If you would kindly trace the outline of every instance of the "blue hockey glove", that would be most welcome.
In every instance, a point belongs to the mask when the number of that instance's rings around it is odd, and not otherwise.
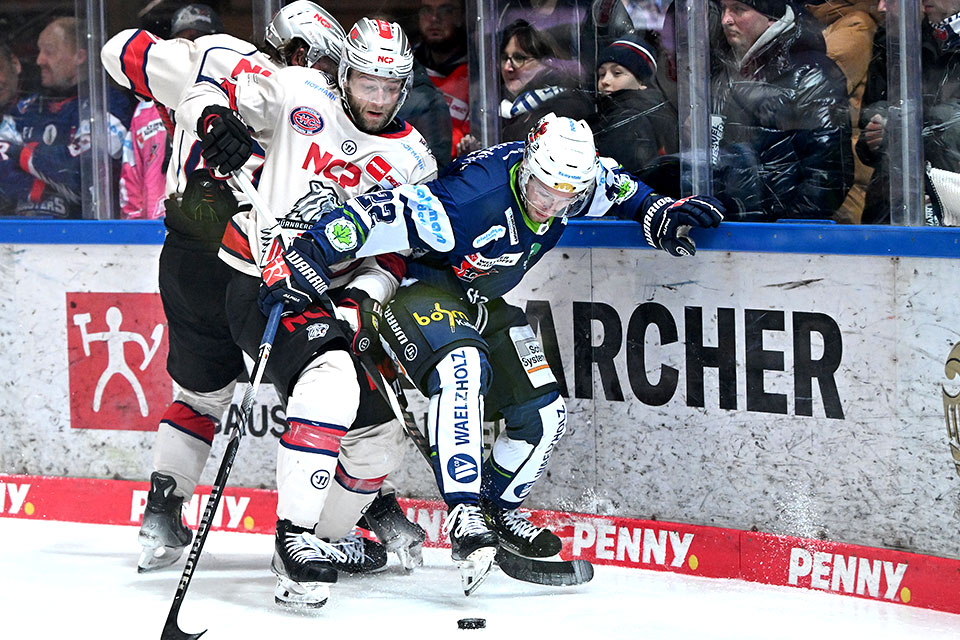
[[[262,272],[262,281],[258,299],[258,305],[263,313],[268,316],[274,304],[278,302],[284,304],[285,310],[296,314],[302,313],[311,303],[319,301],[329,287],[329,279],[326,274],[324,267],[293,247],[271,261]]]
[[[208,166],[215,167],[224,175],[240,169],[246,162],[252,153],[252,138],[246,126],[232,110],[218,105],[210,105],[204,109],[197,123],[197,134],[201,141],[202,155]]]
[[[695,245],[688,235],[689,229],[694,226],[704,228],[717,227],[723,219],[725,211],[724,207],[717,199],[707,196],[692,196],[676,201],[671,198],[653,193],[644,202],[642,222],[645,239],[649,245],[667,252],[674,256],[694,255]]]

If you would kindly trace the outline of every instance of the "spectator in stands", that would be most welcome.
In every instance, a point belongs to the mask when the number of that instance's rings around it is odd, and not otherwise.
[[[0,42],[0,152],[6,154],[10,143],[20,144],[20,137],[12,112],[19,97],[20,76],[22,69],[19,59],[10,49],[7,45]],[[6,215],[13,212],[15,202],[11,199],[0,196],[0,215]]]
[[[675,114],[661,92],[652,83],[657,68],[656,55],[651,47],[638,35],[629,35],[619,39],[601,51],[598,57],[597,112],[587,120],[593,130],[598,154],[616,158],[628,172],[637,174],[659,156],[677,150],[678,126]]]
[[[449,109],[452,128],[452,156],[457,155],[455,151],[462,138],[469,133],[469,86],[467,64],[467,43],[464,22],[464,0],[421,0],[418,16],[418,24],[422,40],[414,50],[415,59],[424,67],[434,85],[441,91]],[[437,155],[438,166],[442,166],[451,158],[444,158]]]
[[[845,77],[835,63],[827,57],[822,35],[799,18],[786,0],[723,0],[722,26],[725,38],[720,51],[722,66],[712,80],[712,135],[715,193],[728,207],[728,219],[771,221],[783,218],[829,219],[847,196],[853,177],[851,129]]]
[[[852,138],[855,146],[860,135],[859,118],[863,95],[866,86],[867,74],[873,48],[873,39],[881,16],[877,9],[877,0],[813,0],[804,6],[820,22],[826,45],[827,55],[836,62],[846,77],[851,119],[853,125]],[[859,223],[862,214],[867,185],[874,170],[854,156],[855,169],[853,186],[835,216],[838,221],[844,223]]]
[[[595,86],[594,62],[597,51],[621,36],[633,31],[634,25],[621,0],[507,0],[500,4],[501,9],[497,24],[498,30],[502,32],[506,27],[518,20],[524,20],[537,30],[545,34],[555,45],[555,67],[580,79],[585,87]]]
[[[201,36],[224,32],[224,26],[220,16],[207,4],[196,3],[184,6],[175,13],[171,23],[171,37],[185,38],[192,41]]]
[[[557,57],[555,45],[547,35],[536,30],[527,21],[519,20],[508,26],[501,37],[500,54],[500,68],[504,97],[500,105],[501,127],[500,142],[524,140],[531,127],[542,117],[550,112],[575,119],[585,119],[593,113],[593,101],[586,92],[579,89],[577,78],[561,70],[555,63]]]
[[[85,194],[81,184],[82,164],[91,162],[91,122],[80,114],[87,110],[88,99],[79,95],[78,86],[84,83],[88,51],[77,42],[77,19],[70,17],[60,17],[51,21],[39,35],[37,63],[41,76],[41,91],[18,102],[13,112],[20,141],[8,145],[6,153],[0,158],[0,198],[14,201],[13,213],[17,215],[62,218],[80,218],[84,208]],[[119,89],[109,88],[108,93],[107,145],[111,156],[119,161],[124,137],[131,113],[131,102]]]
[[[452,160],[452,128],[450,112],[442,92],[435,86],[423,65],[414,59],[413,79],[407,96],[396,117],[410,124],[420,132],[437,161],[438,168],[442,168]]]
[[[960,0],[929,0],[922,3],[924,18],[921,28],[921,92],[923,115],[923,147],[925,160],[933,168],[960,173]],[[866,164],[876,169],[868,186],[865,205],[861,222],[867,224],[889,224],[889,171],[887,141],[887,89],[886,32],[882,27],[877,31],[874,41],[875,55],[870,65],[860,118],[862,132],[856,148],[857,155]],[[934,224],[940,222],[932,219],[930,209],[927,221]]]
[[[169,158],[170,137],[173,131],[173,122],[164,108],[151,101],[142,101],[137,105],[124,140],[123,159],[119,182],[121,217],[125,219],[155,219],[164,216],[165,175]],[[216,12],[205,4],[191,4],[178,9],[171,21],[170,37],[194,40],[201,36],[222,32],[224,24]]]

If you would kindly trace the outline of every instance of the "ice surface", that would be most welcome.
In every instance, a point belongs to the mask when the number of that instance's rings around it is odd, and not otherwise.
[[[279,640],[358,638],[508,638],[516,640],[584,638],[674,640],[895,639],[954,640],[960,636],[960,616],[812,591],[598,565],[593,582],[574,588],[549,588],[514,581],[497,570],[472,597],[464,597],[448,550],[425,549],[425,567],[407,576],[392,557],[386,571],[372,576],[341,576],[326,607],[304,615],[286,611],[273,604],[274,577],[268,568],[273,536],[211,532],[180,613],[180,627],[189,633],[209,629],[203,640],[268,638]],[[159,638],[184,562],[154,573],[137,574],[136,528],[0,518],[0,636],[12,639],[124,639]],[[487,629],[458,630],[456,620],[466,617],[485,617]]]

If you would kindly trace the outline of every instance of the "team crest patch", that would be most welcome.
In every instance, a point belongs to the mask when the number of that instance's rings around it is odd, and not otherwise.
[[[357,236],[358,236],[356,227],[352,221],[342,218],[330,222],[326,225],[324,231],[327,238],[333,248],[338,251],[345,252],[354,249],[358,246]]]
[[[308,340],[312,340],[316,339],[321,338],[326,334],[328,329],[328,325],[324,324],[312,324],[307,326],[307,336]]]
[[[290,115],[290,122],[292,127],[301,134],[308,135],[315,135],[324,129],[324,122],[319,112],[314,109],[309,107],[302,106],[294,109]]]

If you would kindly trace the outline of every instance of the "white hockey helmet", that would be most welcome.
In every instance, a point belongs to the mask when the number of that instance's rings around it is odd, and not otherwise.
[[[306,59],[306,66],[311,67],[324,55],[330,58],[339,65],[345,32],[337,20],[325,9],[308,0],[295,0],[278,11],[267,26],[264,40],[278,51],[295,38],[300,38],[307,44]]]
[[[532,175],[543,185],[559,192],[574,194],[562,211],[552,214],[556,216],[574,216],[579,213],[592,194],[596,183],[596,173],[599,162],[592,132],[586,121],[557,116],[551,112],[539,120],[528,134],[518,178],[520,193],[526,203],[527,185]]]
[[[398,100],[388,121],[393,119],[405,100],[412,82],[414,57],[409,41],[402,29],[397,23],[363,17],[355,23],[344,40],[338,71],[338,81],[344,106],[349,116],[356,121],[347,99],[346,80],[350,69],[377,77],[404,80]]]

